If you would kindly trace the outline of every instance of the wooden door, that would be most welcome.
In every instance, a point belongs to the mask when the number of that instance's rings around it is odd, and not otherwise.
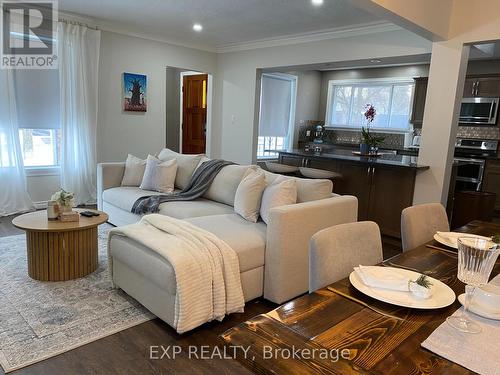
[[[206,130],[207,108],[207,94],[208,78],[207,74],[194,75],[184,76],[183,81],[183,108],[182,131],[182,153],[187,154],[203,154],[206,150]]]

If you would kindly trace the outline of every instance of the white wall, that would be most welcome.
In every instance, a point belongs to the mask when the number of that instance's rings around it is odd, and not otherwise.
[[[226,53],[217,55],[216,91],[215,96],[216,104],[215,109],[214,124],[221,127],[217,130],[221,140],[219,144],[220,156],[226,159],[241,163],[249,163],[255,160],[255,118],[254,114],[256,89],[256,73],[258,68],[269,68],[274,67],[317,63],[411,55],[416,54],[429,53],[431,46],[430,42],[412,33],[406,31],[388,32],[352,37],[334,39],[315,42],[245,51]]]
[[[99,72],[99,98],[98,121],[97,158],[98,162],[115,161],[125,160],[128,152],[140,157],[145,157],[149,153],[157,153],[166,145],[166,66],[172,66],[210,73],[216,73],[216,55],[212,53],[124,35],[110,32],[102,31]],[[122,112],[122,72],[128,72],[144,74],[148,76],[148,109],[146,113]]]
[[[298,76],[297,83],[297,92],[295,116],[294,137],[294,146],[296,147],[298,143],[298,135],[300,126],[304,125],[304,122],[308,120],[317,120],[321,118],[318,115],[318,111],[321,88],[321,82],[322,74],[318,71],[298,71],[289,73]]]

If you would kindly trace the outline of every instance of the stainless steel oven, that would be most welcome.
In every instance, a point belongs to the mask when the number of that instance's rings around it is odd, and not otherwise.
[[[480,191],[482,186],[483,178],[484,174],[485,160],[481,159],[467,158],[455,157],[454,161],[457,167],[456,183],[456,187],[460,190],[471,190]]]
[[[454,160],[456,168],[456,181],[455,190],[463,191],[466,190],[471,191],[469,190],[481,191],[483,180],[486,158],[496,154],[498,146],[498,140],[478,139],[469,139],[457,138],[455,148],[455,156]]]
[[[497,119],[499,98],[479,97],[473,98],[463,98],[461,106],[459,121],[462,124],[487,125],[493,126],[496,125]]]

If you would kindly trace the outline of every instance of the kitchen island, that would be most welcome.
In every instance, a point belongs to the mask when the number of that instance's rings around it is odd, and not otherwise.
[[[334,192],[343,195],[355,195],[358,199],[358,221],[371,220],[376,222],[380,227],[382,234],[399,239],[400,235],[400,223],[401,211],[405,208],[412,205],[416,174],[420,171],[428,169],[428,166],[420,165],[417,157],[385,152],[376,157],[368,157],[356,155],[350,150],[335,148],[331,148],[319,153],[297,149],[279,152],[279,159],[280,163],[302,167],[307,167],[335,171],[343,176],[334,180]]]

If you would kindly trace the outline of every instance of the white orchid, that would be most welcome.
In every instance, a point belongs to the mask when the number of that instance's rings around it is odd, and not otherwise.
[[[63,189],[60,190],[52,195],[51,200],[56,201],[59,205],[64,206],[68,206],[73,207],[74,205],[74,193],[68,192]]]

